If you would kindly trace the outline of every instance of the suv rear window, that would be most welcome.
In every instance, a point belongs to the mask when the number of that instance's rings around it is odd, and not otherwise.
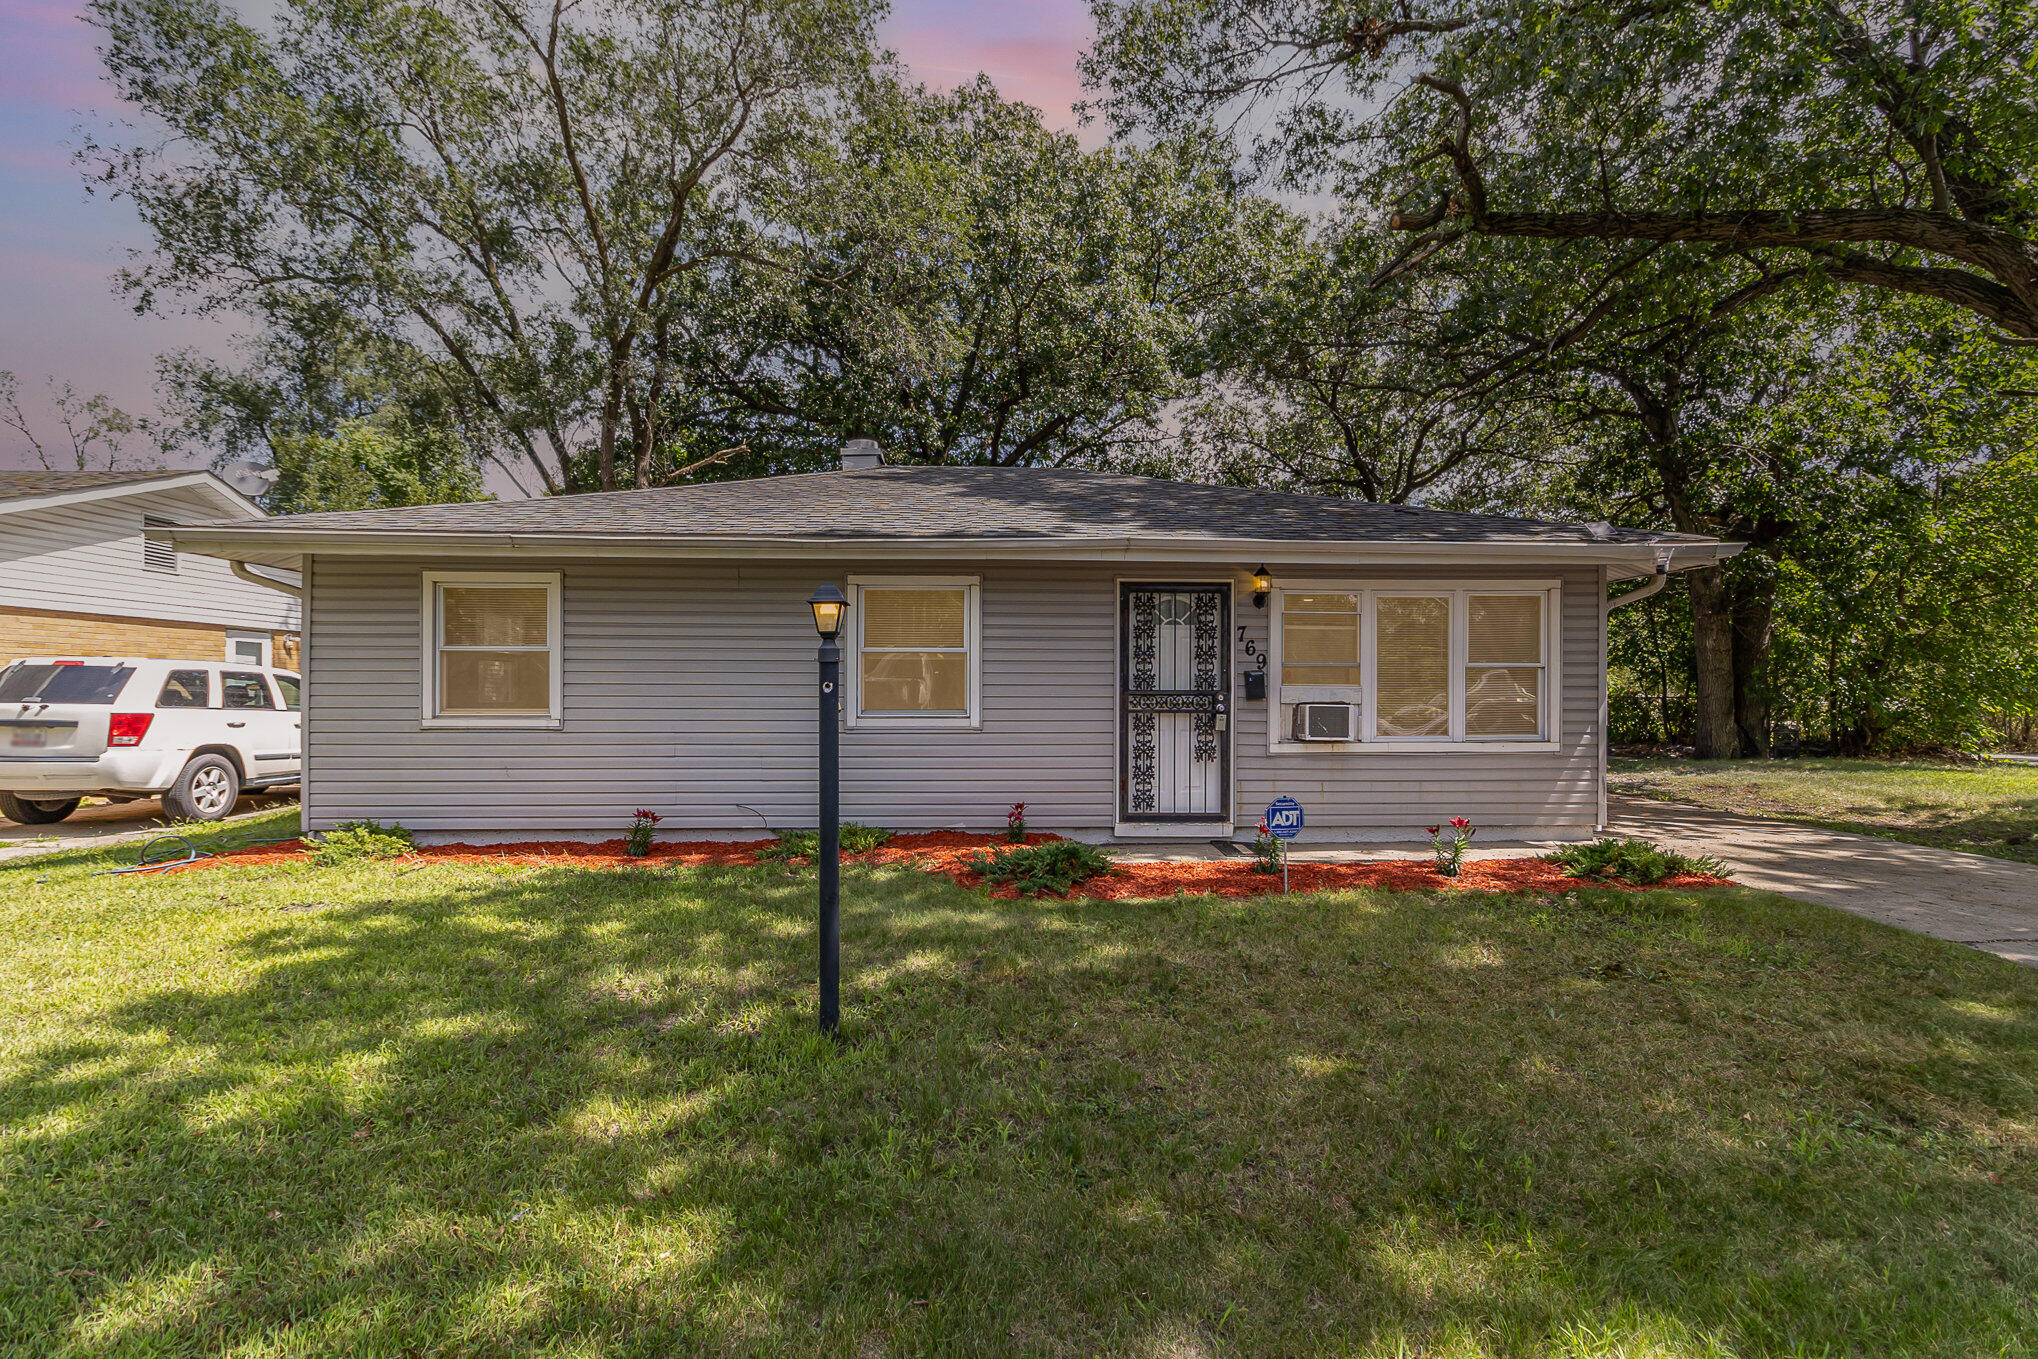
[[[110,705],[117,697],[134,671],[132,667],[17,662],[0,671],[0,703],[26,702]]]

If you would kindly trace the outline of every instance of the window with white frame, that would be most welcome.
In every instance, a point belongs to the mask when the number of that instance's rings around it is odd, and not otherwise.
[[[1551,676],[1558,588],[1541,584],[1339,585],[1277,588],[1270,603],[1276,692],[1271,695],[1270,749],[1312,750],[1367,744],[1414,746],[1469,743],[1526,743],[1555,741],[1557,720]],[[1352,703],[1359,708],[1354,743],[1306,743],[1290,739],[1297,704]]]
[[[979,581],[974,577],[852,577],[850,628],[852,645],[850,723],[975,726],[979,712],[980,670]]]
[[[433,726],[557,726],[561,713],[560,576],[556,573],[427,572],[424,579],[425,636],[424,720]]]

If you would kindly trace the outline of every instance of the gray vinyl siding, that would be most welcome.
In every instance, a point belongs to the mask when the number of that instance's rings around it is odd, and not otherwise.
[[[1269,753],[1266,726],[1272,704],[1237,704],[1239,819],[1244,825],[1276,796],[1289,795],[1304,803],[1310,825],[1370,831],[1414,830],[1458,814],[1480,826],[1589,832],[1599,821],[1601,659],[1600,569],[1590,568],[1524,573],[1524,579],[1560,580],[1560,727],[1557,751],[1511,751],[1494,746],[1401,754],[1324,752]],[[1281,573],[1282,585],[1299,589],[1312,578],[1373,582],[1419,579],[1428,582],[1504,579],[1507,573],[1485,568],[1429,568],[1396,572]],[[1262,652],[1268,645],[1269,611],[1253,608],[1249,595],[1241,594],[1238,620]]]
[[[194,523],[218,520],[219,505],[191,489],[151,491],[0,515],[0,606],[105,616],[117,616],[265,631],[296,631],[299,606],[290,596],[237,579],[225,561],[179,552],[174,572],[145,569],[143,562],[143,517]]]
[[[308,740],[314,825],[370,815],[422,830],[594,829],[619,833],[634,807],[659,810],[668,829],[809,826],[815,822],[816,639],[805,600],[822,577],[811,569],[661,562],[515,563],[515,569],[563,571],[563,728],[489,732],[421,728],[422,564],[319,558],[315,566],[308,664],[317,708]],[[943,568],[983,576],[982,729],[842,731],[843,815],[902,828],[1001,825],[1011,802],[1025,800],[1037,824],[1108,829],[1114,800],[1112,580],[1072,569]],[[912,568],[858,562],[855,572],[913,574]],[[492,563],[441,562],[433,569],[487,569]]]
[[[811,825],[815,822],[815,639],[804,600],[823,577],[811,567],[657,561],[431,561],[432,570],[559,570],[563,575],[563,722],[559,730],[476,731],[422,727],[422,561],[320,557],[308,574],[307,825],[371,816],[431,832],[569,831],[619,834],[635,807],[657,809],[668,832]],[[960,562],[910,566],[876,560],[844,562],[835,583],[853,574],[971,574],[982,578],[981,728],[914,731],[861,727],[842,731],[844,816],[902,829],[1001,826],[1010,803],[1024,800],[1036,828],[1109,833],[1116,820],[1117,581],[1176,581],[1226,578],[1230,569]],[[1586,832],[1598,817],[1598,571],[1564,574],[1562,749],[1554,753],[1476,751],[1395,755],[1268,755],[1264,704],[1236,703],[1234,776],[1242,825],[1277,792],[1303,799],[1312,827],[1402,831],[1421,817],[1461,812],[1484,824]],[[1255,608],[1238,575],[1233,622],[1266,647],[1266,613]]]

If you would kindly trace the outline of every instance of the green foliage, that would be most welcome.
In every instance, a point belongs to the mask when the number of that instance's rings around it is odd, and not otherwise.
[[[234,310],[259,320],[319,311],[385,346],[413,345],[498,452],[554,491],[569,488],[587,451],[596,485],[645,484],[664,434],[657,419],[689,370],[709,276],[779,268],[784,233],[763,209],[797,195],[790,183],[811,148],[828,145],[844,93],[872,75],[874,0],[631,0],[591,7],[457,0],[422,6],[402,0],[287,0],[249,15],[216,0],[93,0],[106,76],[146,131],[131,144],[88,147],[103,190],[131,201],[153,233],[155,249],[122,279],[139,306]]]
[[[284,434],[273,439],[274,466],[280,474],[268,497],[270,509],[279,513],[386,508],[485,499],[477,468],[453,436],[444,430],[411,428],[401,419],[359,418],[343,420],[333,434]]]
[[[1606,881],[1619,881],[1638,886],[1649,886],[1672,876],[1687,874],[1726,877],[1724,866],[1714,856],[1686,856],[1638,838],[1608,838],[1586,844],[1565,846],[1544,857],[1565,868],[1571,876]]]
[[[332,830],[310,839],[309,856],[319,864],[331,866],[366,860],[381,860],[400,857],[415,848],[412,833],[398,823],[385,826],[373,819],[344,821]]]
[[[1739,360],[1749,380],[1711,393],[1677,449],[1697,475],[1679,482],[1705,527],[1752,545],[1726,572],[1723,605],[1737,615],[1735,647],[1748,717],[1792,724],[1817,749],[1858,752],[1985,745],[2038,705],[2038,528],[2038,408],[2018,394],[2038,387],[2038,360],[1959,327],[1933,330],[1934,313],[1903,306],[1854,310],[1842,339],[1763,347]],[[1694,723],[1694,642],[1687,585],[1681,582],[1657,599],[1613,614],[1609,635],[1612,729],[1621,740],[1689,741]],[[1622,454],[1608,447],[1556,481],[1602,514],[1660,467],[1641,447]],[[1764,666],[1759,642],[1773,635],[1773,663]]]
[[[964,862],[991,883],[1010,885],[1025,895],[1064,894],[1077,884],[1113,871],[1111,858],[1096,846],[1072,840],[1061,840],[1020,847],[1002,848],[969,857]]]
[[[775,862],[811,861],[819,852],[820,845],[818,829],[777,831],[775,841],[758,852],[760,859]],[[839,847],[844,854],[862,854],[881,848],[894,838],[894,833],[887,829],[847,821],[839,827]]]
[[[1534,0],[1413,0],[1392,6],[1307,5],[1288,0],[1100,0],[1095,9],[1099,37],[1084,69],[1120,131],[1159,134],[1221,120],[1253,127],[1258,160],[1302,189],[1329,185],[1345,203],[1392,214],[1407,269],[1447,266],[1488,241],[1510,250],[1530,241],[1556,242],[1569,258],[1550,278],[1595,304],[1699,280],[1728,306],[1744,286],[1821,273],[1847,284],[1939,297],[2014,335],[2038,335],[2038,306],[2027,282],[2038,253],[2038,70],[2029,61],[2038,29],[2031,5],[1922,0],[1904,5],[1787,7],[1765,0],[1630,5],[1551,5]],[[1638,272],[1601,273],[1597,243],[1609,241]]]
[[[773,205],[800,235],[799,266],[728,280],[740,298],[711,289],[704,309],[735,318],[712,365],[718,381],[678,397],[664,424],[697,433],[700,453],[741,444],[752,450],[702,470],[702,477],[788,469],[784,449],[797,449],[805,467],[826,465],[845,434],[872,436],[897,460],[926,463],[1121,465],[1145,457],[1164,434],[1163,409],[1192,393],[1207,343],[1206,312],[1221,299],[1246,295],[1265,271],[1267,252],[1287,217],[1275,204],[1242,194],[1225,147],[1199,138],[1147,147],[1085,147],[1075,135],[1046,127],[1038,110],[1002,99],[986,78],[942,94],[882,79],[863,92],[834,145],[816,145],[793,195]]]

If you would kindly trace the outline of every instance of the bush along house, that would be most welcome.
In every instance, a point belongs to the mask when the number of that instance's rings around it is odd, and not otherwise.
[[[1702,537],[1449,512],[1075,470],[890,465],[861,440],[829,472],[626,492],[234,521],[150,531],[188,553],[301,572],[305,591],[304,823],[315,831],[358,817],[398,822],[431,838],[616,837],[647,807],[670,837],[810,826],[816,821],[815,642],[807,598],[824,581],[849,596],[840,710],[843,816],[892,828],[998,830],[1021,801],[1029,827],[1089,839],[1234,836],[1280,793],[1308,806],[1306,839],[1412,840],[1445,815],[1472,817],[1485,837],[1586,838],[1604,821],[1605,632],[1610,586],[1720,562],[1738,547]]]

